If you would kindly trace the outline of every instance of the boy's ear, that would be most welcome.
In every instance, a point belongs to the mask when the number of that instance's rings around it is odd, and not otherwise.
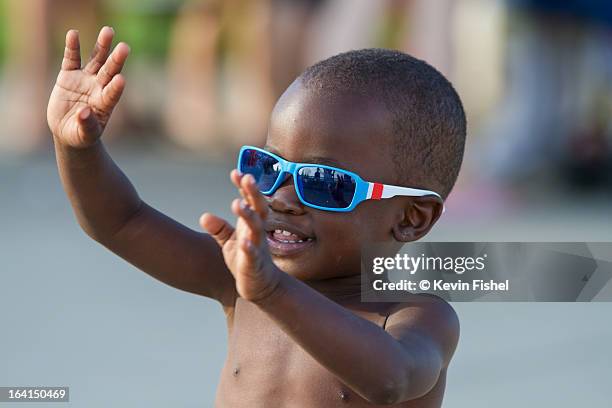
[[[431,196],[425,197],[415,197],[408,203],[401,208],[401,212],[393,228],[393,234],[395,239],[400,242],[406,242],[415,241],[425,236],[437,221],[441,215],[443,210],[443,202],[439,198]]]

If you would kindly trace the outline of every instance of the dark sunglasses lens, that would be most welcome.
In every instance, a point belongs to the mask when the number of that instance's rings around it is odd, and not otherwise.
[[[252,174],[261,192],[265,192],[271,189],[280,175],[280,163],[274,157],[256,150],[248,149],[243,151],[239,165],[239,171],[244,174]]]
[[[348,174],[339,171],[321,167],[311,166],[300,168],[298,172],[298,186],[300,193],[306,202],[323,207],[340,209],[349,207],[353,199],[356,186],[355,180]]]

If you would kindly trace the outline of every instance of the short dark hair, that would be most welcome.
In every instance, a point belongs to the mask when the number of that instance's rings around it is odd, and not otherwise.
[[[379,99],[392,115],[393,143],[390,150],[393,162],[399,175],[397,182],[434,190],[446,198],[456,181],[462,161],[466,134],[466,118],[460,98],[450,82],[437,70],[425,62],[399,51],[384,49],[362,49],[339,54],[312,65],[303,72],[300,79],[305,88],[328,94],[343,92],[359,92]]]

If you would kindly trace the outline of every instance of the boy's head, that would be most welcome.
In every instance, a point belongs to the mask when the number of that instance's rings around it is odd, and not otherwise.
[[[357,173],[366,181],[432,190],[446,198],[455,183],[462,161],[466,130],[466,120],[460,99],[450,83],[436,70],[424,62],[397,51],[378,49],[367,49],[339,54],[309,67],[282,95],[273,111],[265,148],[290,161],[327,164]],[[299,201],[290,176],[269,198],[271,211],[268,230],[287,229],[301,238],[312,238],[289,251],[278,249],[273,231],[269,232],[270,247],[276,264],[288,273],[305,280],[320,279],[355,274],[359,269],[359,250],[363,243],[374,241],[408,242],[419,239],[428,232],[441,214],[442,204],[436,197],[398,197],[361,203],[352,212],[344,213],[322,211],[305,206]]]

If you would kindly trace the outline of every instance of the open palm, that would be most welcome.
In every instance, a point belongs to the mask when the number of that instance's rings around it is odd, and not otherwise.
[[[243,198],[234,200],[231,207],[232,212],[239,218],[235,229],[224,219],[209,213],[204,213],[200,220],[201,225],[217,242],[222,249],[225,262],[235,280],[237,293],[245,300],[254,301],[262,300],[276,288],[283,272],[273,263],[266,240],[265,223],[269,209],[266,200],[259,191],[252,175],[240,175],[237,170],[232,170],[230,177],[232,182],[238,189]]]
[[[114,31],[109,27],[103,27],[100,32],[91,57],[87,64],[81,69],[81,62],[79,38],[77,30],[69,30],[66,36],[66,46],[61,69],[49,100],[47,111],[48,124],[55,138],[61,143],[74,147],[86,147],[96,142],[102,133],[125,87],[125,80],[120,73],[129,53],[129,47],[124,43],[119,43],[111,53],[111,47]]]

